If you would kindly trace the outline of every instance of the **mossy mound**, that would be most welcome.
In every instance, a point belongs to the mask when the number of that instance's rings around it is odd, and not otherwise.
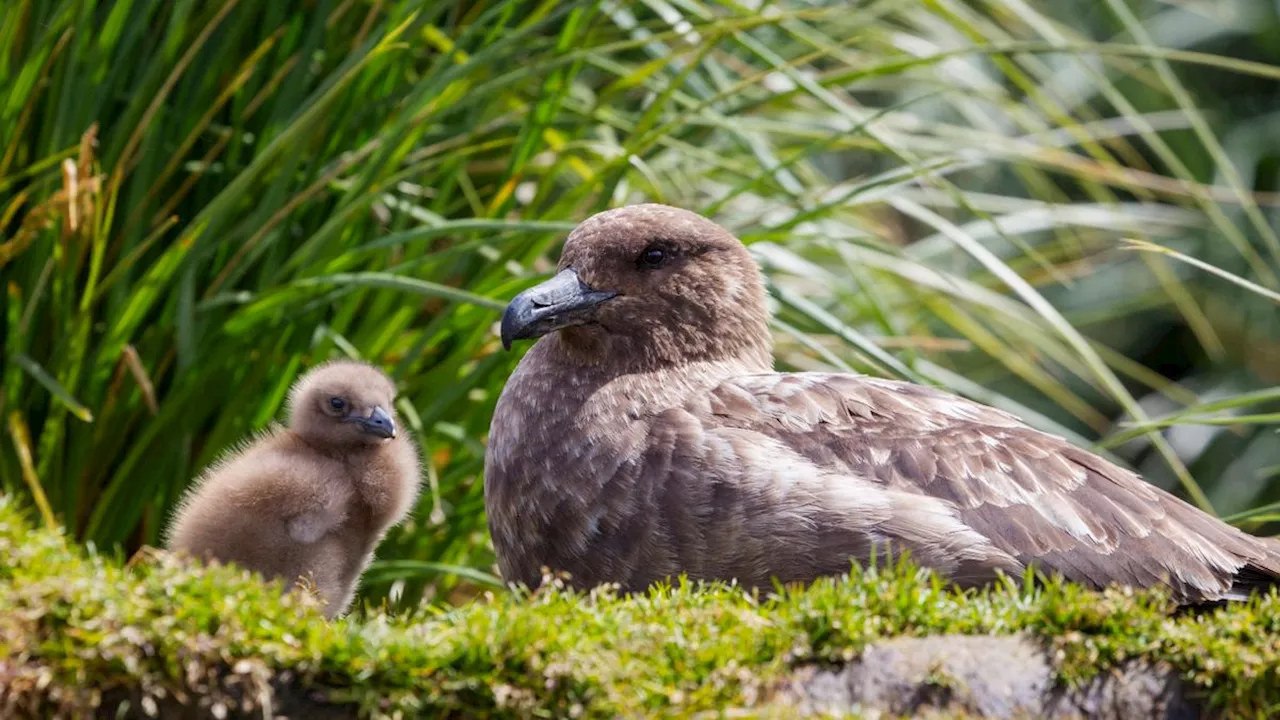
[[[842,664],[854,660],[874,641],[899,636],[1023,634],[1046,647],[1059,683],[1076,686],[1133,660],[1169,664],[1199,701],[1233,716],[1264,716],[1280,702],[1280,603],[1276,593],[1202,613],[1178,613],[1157,593],[1091,592],[1056,581],[1025,588],[1013,584],[966,594],[948,589],[930,574],[907,566],[864,571],[759,599],[732,587],[680,585],[625,599],[603,591],[581,596],[552,586],[529,597],[499,592],[466,606],[445,610],[425,608],[413,617],[390,617],[376,612],[325,623],[314,602],[231,568],[193,568],[159,552],[124,567],[73,545],[57,532],[34,529],[8,500],[0,498],[0,713],[4,717],[101,714],[161,712],[226,716],[264,711],[315,717],[324,708],[346,716],[480,716],[629,717],[737,710],[748,716],[779,712],[780,688],[801,666]]]

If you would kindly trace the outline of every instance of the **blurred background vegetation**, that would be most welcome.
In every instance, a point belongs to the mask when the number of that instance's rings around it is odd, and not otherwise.
[[[393,373],[403,392],[398,404],[428,460],[429,484],[413,520],[389,536],[362,593],[375,602],[457,601],[491,580],[492,563],[482,506],[482,455],[492,407],[520,352],[502,353],[494,328],[506,299],[544,276],[572,224],[603,208],[651,199],[709,214],[750,243],[772,280],[780,368],[853,370],[932,383],[1021,414],[1037,426],[1112,455],[1157,483],[1255,532],[1271,533],[1280,493],[1280,7],[1270,0],[909,0],[773,3],[321,0],[111,1],[6,0],[0,19],[0,276],[3,280],[0,484],[94,546],[126,556],[157,538],[188,481],[231,443],[279,417],[287,388],[308,367],[334,355],[367,358]]]

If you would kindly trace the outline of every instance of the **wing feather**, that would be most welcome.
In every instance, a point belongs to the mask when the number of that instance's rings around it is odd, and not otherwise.
[[[1139,476],[1062,439],[1030,428],[1012,415],[926,386],[847,374],[769,373],[736,377],[713,390],[705,425],[760,433],[807,460],[837,483],[857,478],[918,500],[895,505],[898,516],[877,524],[877,531],[915,547],[956,573],[984,574],[976,553],[962,559],[949,540],[923,530],[928,513],[949,512],[992,546],[987,575],[1012,558],[1087,584],[1167,585],[1185,601],[1215,600],[1232,594],[1238,582],[1251,587],[1280,582],[1280,556],[1272,545],[1232,527],[1142,480]]]

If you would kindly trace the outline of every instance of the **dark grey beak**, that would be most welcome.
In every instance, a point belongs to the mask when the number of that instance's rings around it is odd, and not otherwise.
[[[573,268],[565,268],[550,279],[519,294],[512,299],[505,310],[501,324],[501,338],[504,348],[509,350],[514,340],[536,338],[562,328],[587,323],[593,320],[598,305],[616,296],[615,292],[595,290],[581,281]]]
[[[396,437],[397,433],[396,425],[388,412],[379,406],[375,406],[368,417],[355,417],[351,419],[358,423],[362,431],[370,435],[386,439]]]

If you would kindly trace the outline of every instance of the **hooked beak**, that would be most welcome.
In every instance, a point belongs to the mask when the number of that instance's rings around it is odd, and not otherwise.
[[[513,340],[535,338],[566,327],[585,324],[593,320],[598,305],[615,297],[618,293],[609,291],[598,291],[583,283],[572,268],[566,268],[547,281],[528,289],[514,297],[507,306],[501,322],[500,333],[504,349],[510,350]]]
[[[384,439],[395,438],[397,434],[397,428],[390,414],[380,406],[375,406],[368,417],[353,416],[350,420],[358,424],[362,432]]]

